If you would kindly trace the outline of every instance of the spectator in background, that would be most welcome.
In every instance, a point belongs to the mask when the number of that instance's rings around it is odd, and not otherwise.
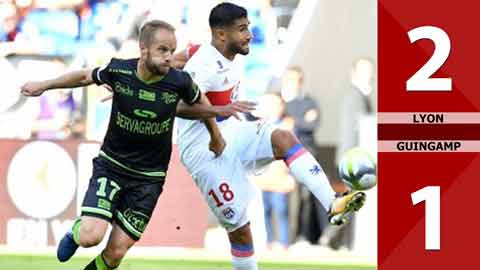
[[[317,104],[314,99],[308,96],[303,90],[304,76],[303,70],[297,66],[292,66],[287,69],[282,79],[281,95],[286,102],[286,111],[287,121],[293,122],[294,132],[303,144],[314,156],[318,153],[314,138],[315,130],[319,125],[320,115],[320,111]],[[304,186],[300,184],[298,189],[298,193],[300,200],[297,234],[300,240],[307,240],[314,245],[319,238],[323,230],[328,223],[328,216],[326,211],[314,197],[312,193]]]
[[[8,1],[0,5],[0,56],[23,53],[30,54],[38,53],[38,45],[28,40],[28,35],[24,33],[25,18],[30,11],[34,8],[34,3],[30,0],[24,1]]]
[[[74,123],[75,105],[71,90],[70,91],[59,90],[40,97],[40,110],[38,118],[33,127],[33,133],[36,139],[48,140],[55,139],[64,139],[70,137],[72,134],[72,128]]]
[[[375,70],[373,61],[367,58],[358,58],[353,64],[351,72],[351,87],[343,99],[340,108],[340,133],[336,155],[336,163],[338,164],[342,155],[349,149],[360,145],[359,135],[361,119],[365,116],[372,113],[373,111],[369,98],[373,91],[373,82]],[[322,244],[327,245],[334,249],[338,249],[344,247],[352,249],[353,247],[355,216],[352,216],[350,222],[340,227],[330,226],[321,240]]]
[[[15,5],[8,3],[0,4],[0,42],[13,42],[20,30],[21,17]]]
[[[249,14],[250,26],[252,34],[249,57],[245,57],[245,76],[250,79],[245,81],[245,94],[244,98],[254,100],[259,96],[263,95],[267,91],[269,82],[274,75],[274,68],[277,55],[276,52],[278,49],[278,41],[276,37],[277,24],[276,23],[276,16],[273,11],[269,0],[264,0],[260,1],[250,1]]]
[[[319,126],[320,114],[319,108],[315,100],[306,94],[303,89],[304,79],[304,74],[302,69],[297,66],[292,66],[287,69],[282,79],[281,94],[286,103],[286,114],[294,120],[294,127],[296,134],[300,140],[311,152],[315,147],[314,135],[315,129]]]
[[[372,83],[373,83],[375,68],[373,63],[370,59],[364,58],[359,58],[354,62],[351,73],[351,87],[342,102],[340,114],[341,119],[340,124],[340,137],[337,154],[337,165],[342,153],[353,147],[358,146],[359,140],[360,118],[373,112],[371,103],[368,97],[372,94],[373,88]]]
[[[295,188],[295,181],[289,173],[288,169],[283,161],[275,161],[268,167],[266,171],[259,175],[253,177],[256,182],[262,190],[262,195],[264,207],[264,212],[267,237],[267,247],[270,249],[276,248],[275,243],[274,230],[278,233],[279,246],[281,250],[286,251],[290,243],[289,236],[289,210],[288,208],[289,194]],[[259,118],[274,124],[280,128],[288,130],[294,129],[289,123],[284,121],[285,104],[281,97],[275,94],[268,94],[261,97],[259,100],[261,111],[255,114]],[[272,220],[276,221],[275,225]],[[275,214],[275,219],[272,218]]]

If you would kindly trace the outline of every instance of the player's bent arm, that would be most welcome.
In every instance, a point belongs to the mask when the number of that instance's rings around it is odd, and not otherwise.
[[[85,69],[81,70],[69,72],[56,78],[48,80],[28,82],[21,87],[21,93],[26,96],[39,96],[45,91],[53,89],[69,88],[73,88],[85,86],[95,83],[92,77],[92,69]]]
[[[196,120],[200,119],[203,120],[216,117],[220,113],[217,107],[211,105],[207,97],[201,92],[201,96],[198,102],[191,105],[185,103],[185,102],[181,101],[178,103],[176,113],[178,117],[191,120]]]

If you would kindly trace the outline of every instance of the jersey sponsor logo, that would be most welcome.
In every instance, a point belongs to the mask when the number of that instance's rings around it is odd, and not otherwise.
[[[161,96],[161,100],[166,104],[171,104],[177,102],[177,97],[179,96],[175,93],[171,94],[173,93],[164,92]]]
[[[121,84],[120,82],[116,82],[114,86],[114,91],[120,94],[128,96],[133,96],[133,90],[131,90],[130,86]]]
[[[97,200],[99,201],[98,202],[97,204],[98,208],[106,209],[107,210],[111,210],[111,202],[108,201],[108,200],[101,198]]]
[[[315,166],[308,171],[313,175],[317,175],[322,172],[322,170],[320,166],[318,165],[313,165]]]
[[[172,124],[172,119],[170,118],[162,122],[156,122],[139,120],[130,118],[124,115],[117,111],[116,124],[117,126],[131,133],[138,134],[147,135],[151,136],[164,134],[170,131]]]
[[[158,115],[154,112],[146,110],[139,109],[135,109],[134,112],[134,114],[140,117],[144,118],[155,119],[157,116]]]
[[[155,92],[151,92],[146,90],[140,89],[139,94],[139,99],[147,101],[152,101],[152,102],[156,100],[156,94]]]
[[[142,232],[144,231],[149,221],[149,217],[141,212],[132,210],[131,208],[127,208],[124,212],[123,214],[126,221],[136,229],[137,231]]]
[[[111,68],[110,67],[109,72],[115,73],[119,73],[127,75],[131,75],[134,73],[130,70],[118,69]]]

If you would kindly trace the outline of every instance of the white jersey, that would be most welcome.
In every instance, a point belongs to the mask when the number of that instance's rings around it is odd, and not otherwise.
[[[226,58],[214,47],[210,44],[206,44],[199,47],[195,53],[189,60],[183,69],[190,74],[192,78],[198,85],[201,91],[206,94],[210,101],[214,105],[226,105],[237,99],[239,91],[242,68],[238,56],[232,61]],[[209,135],[204,123],[197,120],[188,120],[177,118],[178,136],[178,143],[182,155],[193,146],[199,146],[200,142],[209,143]],[[220,128],[230,124],[232,119],[217,119]]]
[[[216,159],[209,148],[210,137],[204,123],[197,121],[178,119],[178,143],[181,155],[181,160],[188,170],[212,211],[222,226],[230,232],[235,230],[248,223],[249,219],[246,210],[251,200],[256,195],[256,189],[247,176],[250,170],[270,162],[274,159],[271,138],[273,127],[267,124],[256,122],[240,121],[233,117],[226,119],[217,119],[218,125],[227,144],[221,156]],[[241,90],[242,66],[238,55],[233,62],[227,59],[211,45],[202,45],[187,63],[184,70],[188,72],[213,105],[226,105],[237,99]]]

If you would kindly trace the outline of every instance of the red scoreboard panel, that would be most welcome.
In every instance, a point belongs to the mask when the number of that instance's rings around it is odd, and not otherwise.
[[[476,206],[480,189],[480,91],[479,86],[480,40],[477,28],[480,23],[480,1],[391,0],[378,0],[378,60],[379,84],[378,107],[379,243],[378,270],[416,269],[480,269],[478,263],[480,215]]]

